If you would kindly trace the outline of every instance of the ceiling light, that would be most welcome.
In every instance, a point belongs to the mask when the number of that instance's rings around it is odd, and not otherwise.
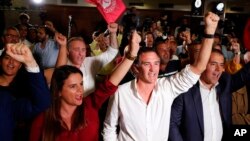
[[[216,5],[216,10],[220,11],[220,12],[224,10],[224,3],[221,2]]]
[[[34,3],[39,4],[43,2],[43,0],[33,0]]]
[[[202,4],[202,1],[200,0],[195,0],[195,6],[196,8],[200,8]]]

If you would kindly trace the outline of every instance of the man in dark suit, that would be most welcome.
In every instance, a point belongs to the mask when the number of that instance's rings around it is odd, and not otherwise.
[[[172,104],[171,115],[169,138],[170,141],[213,141],[228,140],[229,135],[229,131],[232,120],[232,92],[233,92],[244,86],[247,80],[250,80],[250,63],[246,64],[240,71],[233,75],[226,74],[224,71],[224,58],[222,53],[218,50],[213,50],[212,52],[206,69],[201,75],[199,82],[191,88],[190,87],[189,91],[177,97]]]

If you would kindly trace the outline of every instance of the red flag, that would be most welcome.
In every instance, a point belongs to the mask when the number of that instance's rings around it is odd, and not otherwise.
[[[104,18],[108,24],[116,21],[125,10],[126,9],[125,5],[122,0],[85,0],[88,2],[97,6],[97,8]]]

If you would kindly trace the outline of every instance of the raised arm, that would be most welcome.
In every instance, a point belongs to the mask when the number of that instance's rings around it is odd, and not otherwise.
[[[34,58],[31,52],[31,51],[25,44],[21,43],[16,43],[18,44],[9,44],[7,45],[7,49],[6,53],[12,57],[14,59],[24,64],[26,68],[26,69],[33,68],[37,68],[38,66],[37,63]],[[39,72],[39,69],[38,67],[38,70],[38,71],[35,72]]]
[[[117,36],[118,24],[116,23],[111,23],[108,25],[108,29],[110,33],[110,46],[113,48],[118,49],[118,43]]]
[[[107,50],[99,55],[92,57],[92,59],[93,57],[95,61],[96,59],[95,69],[99,71],[102,68],[113,60],[114,60],[118,53],[119,53],[118,49],[118,45],[117,34],[116,35],[118,28],[118,24],[116,23],[110,23],[107,28],[108,28],[109,33],[110,33],[109,37],[110,41],[110,44]]]
[[[56,32],[55,35],[55,39],[59,45],[59,51],[57,60],[56,65],[56,67],[63,66],[61,65],[66,65],[68,60],[67,53],[68,53],[67,46],[67,38],[63,35],[60,33]]]
[[[112,73],[109,79],[110,82],[117,86],[126,74],[132,65],[134,60],[137,55],[138,51],[140,47],[139,44],[141,40],[141,38],[139,34],[135,31],[134,31],[132,35],[132,37],[130,43],[129,48],[127,52],[126,56],[122,61],[115,69]]]
[[[15,113],[15,117],[18,118],[28,118],[33,117],[47,109],[50,105],[50,101],[51,101],[50,97],[50,93],[44,77],[42,73],[41,73],[37,64],[33,56],[32,55],[31,51],[28,47],[21,43],[17,44],[7,45],[7,54],[11,56],[14,59],[24,64],[26,69],[29,73],[28,74],[28,84],[32,93],[31,98],[29,99],[17,99],[15,102],[15,108],[14,106]]]
[[[68,60],[67,53],[68,49],[67,51],[67,38],[65,36],[58,32],[55,32],[55,37],[54,37],[57,42],[59,45],[59,51],[57,61],[55,67],[60,67],[58,66],[66,65]],[[50,80],[51,82],[52,75],[54,71],[54,68],[48,68],[50,69],[45,69],[44,71],[44,75],[46,79],[48,85],[50,85]]]
[[[213,36],[216,30],[218,24],[219,18],[219,16],[211,12],[208,12],[205,17],[204,19],[205,25],[204,35],[202,43],[202,46],[199,53],[198,59],[195,63],[191,65],[191,71],[199,75],[200,74],[206,69],[206,66],[210,57],[212,48],[213,40],[214,42],[214,38]]]
[[[240,54],[241,54],[240,48],[240,44],[236,42],[232,42],[232,49],[235,56],[234,56],[233,60],[236,64],[240,64],[240,60],[241,58]]]
[[[226,61],[225,68],[226,72],[228,72],[230,74],[234,74],[241,69],[243,65],[241,63],[241,59],[240,44],[236,42],[232,42],[232,47],[231,45],[234,55],[233,59],[227,62]]]
[[[116,85],[120,84],[119,83],[128,71],[131,66],[133,63],[133,57],[137,56],[137,53],[139,49],[139,43],[141,39],[140,35],[135,31],[136,32],[133,32],[132,36],[128,49],[126,56],[126,58],[124,57],[122,61],[113,72],[110,77],[109,80],[112,84]],[[118,114],[118,108],[116,100],[114,95],[114,97],[110,97],[110,100],[108,108],[106,117],[104,122],[103,137],[104,141],[116,141],[117,139],[117,128],[119,115]],[[115,95],[117,94],[116,92]]]

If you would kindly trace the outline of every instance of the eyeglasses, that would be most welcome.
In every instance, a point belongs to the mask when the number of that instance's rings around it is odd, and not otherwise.
[[[16,38],[16,39],[20,37],[17,35],[10,34],[6,34],[5,37],[8,38]]]

